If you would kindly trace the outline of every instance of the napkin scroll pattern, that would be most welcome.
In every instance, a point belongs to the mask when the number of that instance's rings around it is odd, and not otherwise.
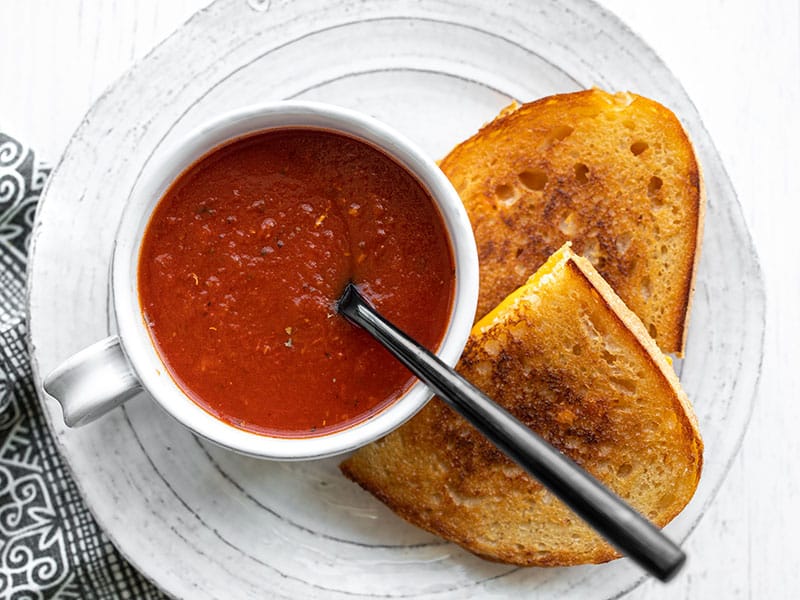
[[[36,159],[34,153],[13,138],[0,132],[0,600],[25,599],[45,600],[50,599],[163,598],[161,594],[124,560],[102,532],[84,504],[57,449],[37,396],[28,354],[25,315],[25,278],[27,249],[38,202],[50,169]]]

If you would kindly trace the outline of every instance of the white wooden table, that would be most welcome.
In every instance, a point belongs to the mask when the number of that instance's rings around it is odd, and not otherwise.
[[[800,571],[793,536],[800,533],[800,470],[795,459],[800,453],[800,438],[797,434],[800,348],[800,270],[795,259],[796,217],[800,217],[800,182],[796,170],[800,120],[795,117],[800,100],[800,4],[791,0],[766,0],[762,2],[711,0],[674,0],[669,3],[642,3],[631,0],[603,0],[603,4],[620,16],[654,48],[677,75],[693,99],[729,171],[760,254],[767,287],[768,321],[763,372],[757,405],[741,451],[714,504],[686,544],[692,560],[681,575],[666,587],[650,581],[631,594],[630,598],[800,598]],[[55,163],[88,108],[117,77],[209,0],[141,0],[112,3],[99,0],[29,1],[0,0],[0,81],[17,83],[12,87],[0,86],[0,127],[29,143],[41,156]]]

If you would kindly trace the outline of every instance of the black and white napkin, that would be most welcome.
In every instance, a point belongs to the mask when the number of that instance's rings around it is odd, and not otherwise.
[[[75,483],[56,447],[42,411],[33,381],[27,345],[25,302],[27,251],[37,204],[50,169],[35,158],[33,151],[0,131],[0,600],[52,600],[160,599],[165,597],[123,558],[101,530],[81,498]]]

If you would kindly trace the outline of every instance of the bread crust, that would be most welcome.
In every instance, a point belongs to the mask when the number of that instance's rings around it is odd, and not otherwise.
[[[702,252],[702,241],[705,225],[705,218],[707,199],[705,182],[702,167],[700,163],[696,162],[698,177],[699,191],[697,225],[697,229],[694,244],[694,259],[691,270],[691,275],[689,284],[686,289],[683,311],[684,315],[681,326],[680,349],[675,351],[676,356],[683,358],[687,339],[693,298],[696,285],[697,274]],[[691,143],[687,134],[687,142]]]

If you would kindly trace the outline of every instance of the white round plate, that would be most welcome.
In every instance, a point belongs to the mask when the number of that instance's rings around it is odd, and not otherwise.
[[[477,0],[416,2],[220,0],[195,16],[115,84],[89,112],[52,176],[38,214],[30,278],[30,334],[38,377],[81,348],[109,334],[114,323],[107,304],[109,263],[120,213],[143,171],[158,162],[158,153],[197,124],[232,108],[262,100],[290,98],[324,101],[367,112],[407,134],[438,158],[514,99],[527,100],[595,85],[611,90],[631,90],[655,98],[674,110],[686,125],[704,169],[708,195],[705,237],[682,381],[697,410],[706,450],[704,475],[694,500],[666,530],[674,539],[685,539],[710,504],[740,443],[752,407],[762,355],[764,305],[763,286],[757,259],[730,181],[694,107],[675,78],[647,46],[612,15],[587,0],[484,2]],[[606,565],[558,569],[522,569],[486,562],[405,523],[338,473],[336,460],[291,464],[260,461],[233,454],[196,439],[142,395],[83,430],[66,430],[57,403],[43,398],[57,440],[92,511],[122,553],[170,595],[191,599],[287,597],[418,597],[457,598],[525,595],[609,598],[633,589],[643,573],[626,558]]]

